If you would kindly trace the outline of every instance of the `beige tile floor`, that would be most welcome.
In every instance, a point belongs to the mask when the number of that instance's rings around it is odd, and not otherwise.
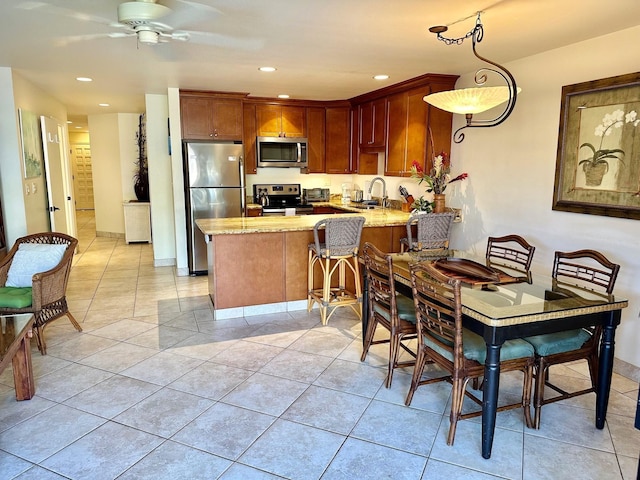
[[[383,388],[385,347],[373,348],[366,362],[360,363],[361,342],[359,321],[347,311],[334,314],[329,326],[321,326],[317,313],[299,312],[214,321],[208,308],[206,278],[175,277],[173,267],[153,268],[151,245],[125,244],[123,240],[96,238],[93,217],[85,212],[78,213],[80,250],[76,256],[68,289],[71,310],[85,330],[78,334],[64,318],[47,328],[48,355],[43,357],[33,348],[37,395],[29,401],[16,403],[10,370],[0,375],[0,478],[30,479],[332,479],[624,479],[636,479],[640,434],[633,426],[638,384],[616,374],[604,431],[593,428],[593,395],[545,406],[541,430],[524,429],[521,411],[500,412],[491,460],[480,457],[480,419],[459,422],[454,446],[447,446],[449,385],[436,384],[419,388],[410,408],[403,406],[411,372],[396,371],[391,389]],[[583,364],[554,370],[554,379],[577,385],[587,382]],[[517,393],[520,380],[516,374],[501,381],[501,394]]]

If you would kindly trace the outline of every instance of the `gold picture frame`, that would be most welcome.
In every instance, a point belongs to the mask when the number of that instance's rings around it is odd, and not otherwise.
[[[562,97],[553,201],[553,210],[636,219],[640,219],[640,72],[566,86],[562,87]]]

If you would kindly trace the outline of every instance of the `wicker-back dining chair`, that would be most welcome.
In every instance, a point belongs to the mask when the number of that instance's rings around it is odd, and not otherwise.
[[[415,215],[410,217],[406,224],[407,237],[400,239],[401,253],[407,249],[411,251],[419,251],[427,249],[447,249],[449,245],[451,230],[455,215],[453,211],[443,213],[432,213]],[[417,229],[414,237],[413,230],[414,225]]]
[[[391,386],[394,368],[406,367],[415,365],[416,352],[406,342],[416,338],[416,326],[415,309],[413,300],[396,292],[392,271],[393,267],[391,255],[384,253],[373,245],[367,242],[364,246],[362,253],[364,261],[368,292],[368,304],[362,307],[368,309],[369,319],[365,335],[361,360],[365,360],[371,345],[389,343],[388,370],[385,385],[388,389]],[[374,338],[378,326],[382,326],[389,332],[389,336]],[[402,361],[397,360],[403,349],[412,358]]]
[[[481,415],[481,410],[463,414],[462,409],[465,395],[481,406],[483,402],[466,389],[468,381],[484,375],[484,364],[486,357],[486,344],[483,338],[462,326],[462,312],[460,280],[445,276],[430,263],[416,263],[410,265],[412,287],[416,313],[418,336],[418,347],[416,363],[410,388],[404,404],[409,405],[417,388],[421,385],[442,381],[447,381],[452,384],[452,393],[449,431],[446,444],[453,445],[458,420]],[[500,406],[498,411],[514,408],[523,408],[526,425],[531,427],[530,399],[534,359],[534,351],[530,344],[520,339],[506,340],[500,350],[500,366],[501,372],[517,370],[524,372],[522,400],[517,403]],[[425,365],[430,360],[445,370],[446,375],[435,378],[421,379]]]
[[[499,237],[489,237],[487,242],[486,255],[486,262],[488,267],[504,267],[524,274],[529,281],[531,279],[530,268],[535,250],[535,246],[530,245],[523,237],[512,234]]]
[[[534,418],[535,429],[540,427],[542,406],[550,403],[596,391],[598,379],[599,355],[599,346],[602,330],[601,326],[589,327],[529,337],[524,339],[533,345],[536,353],[534,400],[535,413]],[[559,291],[565,286],[597,292],[607,296],[611,295],[616,281],[620,266],[610,261],[602,254],[593,250],[580,250],[572,252],[555,252],[554,263],[552,273],[554,290]],[[579,360],[587,360],[592,386],[581,390],[570,392],[551,382],[549,375],[549,367]],[[557,395],[545,397],[545,386],[554,391]]]
[[[34,326],[39,349],[42,354],[46,355],[45,327],[53,321],[63,316],[67,316],[78,332],[83,330],[68,309],[66,297],[66,289],[73,257],[79,240],[65,234],[56,232],[44,232],[18,238],[6,257],[0,261],[0,298],[14,300],[17,294],[23,298],[24,302],[17,307],[14,301],[0,301],[0,315],[8,315],[26,313],[32,313],[34,317]],[[20,247],[25,244],[52,245],[67,245],[62,257],[56,266],[44,272],[35,273],[32,277],[31,287],[18,288],[6,286],[7,281],[12,264]]]

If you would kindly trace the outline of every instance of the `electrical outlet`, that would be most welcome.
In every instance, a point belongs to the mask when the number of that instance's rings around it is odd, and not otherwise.
[[[25,194],[28,195],[30,194],[30,187],[27,183],[27,185],[25,185]]]

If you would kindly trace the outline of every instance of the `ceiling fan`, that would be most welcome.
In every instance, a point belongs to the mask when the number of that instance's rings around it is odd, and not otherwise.
[[[17,7],[27,10],[43,9],[55,14],[67,16],[77,20],[103,24],[119,30],[113,32],[68,36],[58,39],[57,44],[63,46],[76,42],[108,37],[110,38],[136,37],[139,44],[155,45],[172,41],[182,41],[228,48],[234,48],[246,50],[259,50],[264,44],[263,39],[234,37],[218,33],[188,30],[176,27],[200,20],[207,15],[224,15],[218,8],[209,5],[189,0],[162,0],[162,4],[156,0],[133,0],[119,4],[117,10],[117,22],[106,18],[53,5],[45,1],[24,1]]]
[[[118,19],[118,23],[111,25],[115,27],[123,28],[126,32],[118,32],[108,35],[113,38],[124,36],[137,36],[138,42],[145,44],[156,44],[160,42],[166,42],[173,40],[187,41],[191,37],[187,31],[173,31],[172,27],[164,23],[157,21],[173,12],[170,8],[160,4],[155,0],[135,0],[120,4],[117,9]],[[192,5],[195,2],[183,2]]]

